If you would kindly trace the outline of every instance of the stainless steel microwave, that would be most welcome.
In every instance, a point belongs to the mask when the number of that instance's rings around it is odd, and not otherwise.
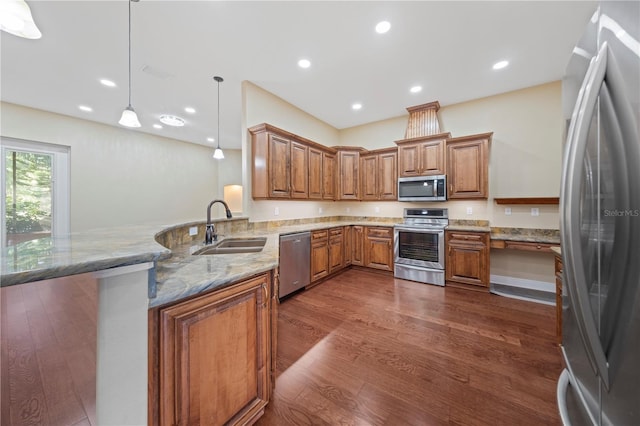
[[[433,176],[405,177],[398,179],[398,201],[408,201],[412,202],[421,201],[429,202],[432,201],[447,201],[446,186],[446,175],[435,175]]]

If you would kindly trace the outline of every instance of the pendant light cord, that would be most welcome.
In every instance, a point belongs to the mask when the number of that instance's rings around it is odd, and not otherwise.
[[[219,143],[220,125],[220,91],[219,86],[221,81],[217,79],[217,96],[217,119],[218,123],[217,136],[217,149],[220,149]]]
[[[128,43],[129,49],[128,53],[129,65],[129,92],[128,103],[130,108],[131,106],[131,4],[132,0],[128,0],[129,6],[129,20],[128,39]]]

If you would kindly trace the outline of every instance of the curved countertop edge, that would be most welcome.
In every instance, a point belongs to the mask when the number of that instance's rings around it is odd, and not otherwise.
[[[0,281],[0,286],[4,287],[32,282],[58,278],[110,269],[137,264],[149,262],[156,262],[171,257],[171,252],[167,250],[162,252],[144,253],[122,257],[93,260],[69,264],[17,272],[13,272],[2,274]]]

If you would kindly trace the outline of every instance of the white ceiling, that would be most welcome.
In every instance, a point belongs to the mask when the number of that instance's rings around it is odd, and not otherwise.
[[[241,148],[241,81],[248,80],[339,129],[406,114],[406,107],[437,100],[443,106],[561,79],[573,47],[596,7],[596,2],[567,1],[499,2],[471,1],[355,2],[272,2],[170,1],[144,0],[132,4],[132,103],[143,125],[139,131],[206,145],[206,137],[217,137],[217,87],[212,77],[217,74],[226,80],[220,84],[220,143],[222,148]],[[128,1],[45,1],[27,0],[43,36],[40,40],[27,40],[2,32],[0,37],[1,57],[0,96],[4,101],[117,126],[121,112],[127,105],[127,55]],[[187,121],[185,128],[152,128],[162,113],[179,115]],[[373,30],[379,20],[388,20],[392,26],[388,34],[380,35]],[[509,68],[493,72],[491,65],[502,58],[510,61]],[[302,57],[312,60],[312,67],[303,71],[295,64]],[[109,89],[99,83],[100,77],[114,80],[118,87]],[[422,93],[410,94],[409,87],[418,84],[424,87]],[[93,107],[93,113],[79,111],[79,104]],[[360,112],[350,109],[353,102],[364,104]],[[195,107],[195,115],[184,112],[185,106]]]

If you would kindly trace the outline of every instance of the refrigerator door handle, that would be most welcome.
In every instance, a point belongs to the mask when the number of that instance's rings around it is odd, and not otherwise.
[[[608,44],[604,42],[596,55],[592,60],[580,90],[582,94],[575,106],[567,140],[567,152],[562,182],[562,233],[563,261],[566,265],[564,273],[567,280],[568,293],[574,308],[579,331],[585,346],[586,351],[594,372],[600,376],[604,384],[608,389],[609,379],[607,360],[600,340],[597,326],[592,314],[588,285],[584,271],[583,257],[580,231],[580,190],[583,162],[586,153],[590,123],[596,108],[599,93],[605,77],[607,66]]]
[[[568,411],[567,404],[566,395],[568,390],[569,382],[569,371],[566,369],[564,369],[561,374],[558,380],[557,387],[557,403],[562,423],[565,426],[570,426],[572,425]]]

